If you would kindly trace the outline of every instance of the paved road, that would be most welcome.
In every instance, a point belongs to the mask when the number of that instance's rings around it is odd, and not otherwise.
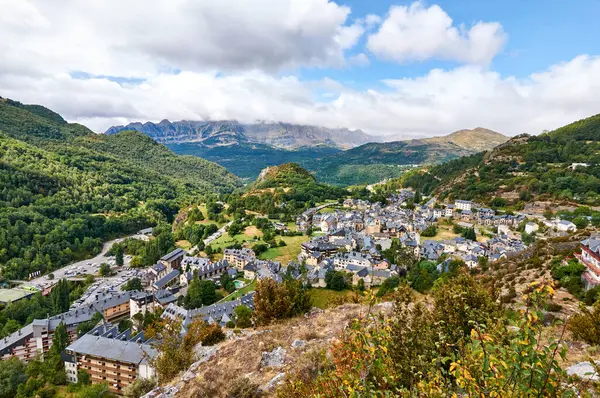
[[[53,271],[54,280],[47,279],[47,276],[41,276],[25,283],[28,285],[33,285],[44,288],[56,282],[57,280],[65,278],[75,280],[81,279],[81,275],[90,274],[97,275],[100,264],[107,263],[114,266],[114,257],[106,255],[114,243],[121,242],[124,238],[119,238],[104,243],[100,254],[92,258],[85,260],[73,263],[62,268]],[[124,267],[128,267],[131,256],[125,256],[124,261]],[[132,235],[127,237],[142,239],[147,239],[147,237],[143,235]]]
[[[219,230],[210,236],[205,239],[204,240],[204,244],[207,245],[211,243],[215,240],[217,239],[225,233],[228,226],[232,224],[233,221],[231,221],[226,224],[222,226]],[[188,250],[188,253],[191,253],[197,250],[197,245],[192,247]]]

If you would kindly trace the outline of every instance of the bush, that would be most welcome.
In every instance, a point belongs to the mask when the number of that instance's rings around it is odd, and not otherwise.
[[[437,234],[437,229],[436,225],[430,225],[421,232],[421,236],[426,237],[435,237]]]
[[[227,391],[226,398],[254,398],[260,396],[258,389],[259,386],[257,384],[253,383],[246,377],[239,377],[232,382],[229,387]]]
[[[568,326],[572,333],[574,339],[582,340],[592,345],[600,345],[600,302],[596,302],[591,311],[581,304],[579,314],[575,314],[569,319]]]
[[[286,280],[282,283],[278,283],[271,279],[265,279],[259,281],[256,286],[256,292],[254,298],[254,320],[256,325],[265,325],[279,319],[284,319],[305,313],[311,308],[310,297],[306,289],[302,286],[301,282],[293,280]]]

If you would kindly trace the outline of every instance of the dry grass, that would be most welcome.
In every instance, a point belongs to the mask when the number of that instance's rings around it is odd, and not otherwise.
[[[301,317],[285,321],[278,324],[249,331],[249,335],[243,336],[238,340],[228,340],[220,345],[218,353],[212,358],[197,369],[198,377],[186,383],[177,396],[184,397],[226,397],[234,379],[237,388],[249,385],[260,386],[264,385],[280,372],[292,373],[311,365],[316,355],[329,347],[332,340],[339,336],[351,320],[367,311],[367,307],[354,304],[348,304],[307,318]],[[270,351],[280,346],[287,350],[284,367],[277,369],[261,368],[260,364],[263,351]],[[307,340],[305,348],[295,349],[290,346],[295,339]],[[387,311],[388,306],[376,306],[375,311]],[[274,396],[276,392],[270,391],[261,396]]]

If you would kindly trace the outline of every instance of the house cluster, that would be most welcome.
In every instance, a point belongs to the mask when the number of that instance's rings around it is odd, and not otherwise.
[[[390,248],[393,239],[398,239],[401,245],[413,251],[416,257],[437,262],[445,258],[459,258],[470,267],[476,267],[481,256],[494,261],[511,256],[525,249],[521,236],[513,231],[525,220],[525,215],[498,214],[492,209],[486,208],[468,200],[457,200],[453,203],[442,205],[438,204],[436,198],[429,199],[424,205],[408,206],[414,198],[414,191],[403,189],[391,195],[386,206],[357,199],[345,199],[342,209],[320,214],[316,208],[305,211],[297,220],[298,228],[311,229],[325,233],[302,244],[298,260],[309,269],[309,278],[314,286],[324,286],[324,279],[328,270],[344,270],[352,273],[354,284],[362,278],[365,283],[376,284],[399,271],[394,264],[389,264],[381,257],[381,251]],[[420,233],[431,225],[436,225],[441,218],[450,219],[463,228],[471,228],[476,225],[497,227],[498,233],[485,243],[472,241],[459,237],[443,241],[427,240],[421,242]],[[534,230],[537,224],[525,227]]]
[[[143,279],[143,283],[145,287],[149,287],[154,293],[175,286],[187,286],[193,278],[197,277],[201,280],[212,280],[217,281],[223,273],[230,271],[230,264],[236,265],[237,258],[233,260],[230,256],[226,256],[223,261],[213,263],[210,259],[202,257],[197,257],[187,256],[185,252],[181,249],[177,249],[160,258],[159,262],[149,267]],[[229,263],[228,257],[234,262]]]
[[[223,327],[230,321],[234,320],[234,312],[235,308],[241,305],[245,305],[252,310],[254,309],[254,292],[250,292],[239,299],[221,302],[191,310],[187,310],[175,304],[170,304],[161,315],[161,318],[168,319],[181,323],[182,331],[187,333],[187,329],[194,319],[199,318],[210,324],[217,323]]]

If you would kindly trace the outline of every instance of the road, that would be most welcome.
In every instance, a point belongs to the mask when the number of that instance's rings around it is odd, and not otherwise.
[[[114,265],[114,257],[110,257],[106,255],[107,253],[114,244],[120,242],[126,238],[147,239],[146,236],[137,234],[105,242],[104,243],[100,254],[92,258],[73,263],[59,269],[53,271],[54,279],[52,280],[47,279],[47,276],[41,276],[25,283],[27,285],[31,285],[44,288],[56,283],[57,280],[65,278],[74,280],[81,279],[80,275],[90,274],[97,275],[100,264],[105,263]],[[128,267],[131,256],[125,256],[124,261],[124,267]],[[78,271],[79,275],[76,274]]]
[[[204,244],[207,245],[211,243],[215,240],[217,239],[225,233],[228,226],[232,224],[233,221],[231,221],[221,227],[220,229],[210,236],[205,239],[204,240]],[[197,250],[197,246],[198,245],[194,246],[188,250],[188,253],[191,253]]]

